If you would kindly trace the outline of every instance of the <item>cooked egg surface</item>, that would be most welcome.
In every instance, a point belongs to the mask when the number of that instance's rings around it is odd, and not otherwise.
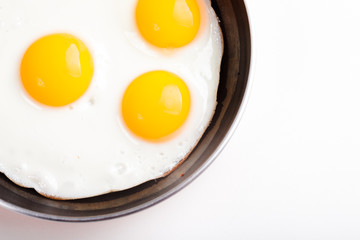
[[[140,32],[147,41],[152,44],[159,47],[181,47],[191,42],[197,34],[200,26],[201,16],[199,6],[196,0],[177,0],[173,1],[165,0],[139,0],[136,9],[136,20]]]
[[[125,92],[122,103],[122,112],[125,123],[134,134],[146,140],[151,140],[158,141],[174,133],[177,129],[181,127],[187,118],[190,107],[190,94],[188,89],[184,82],[177,75],[164,71],[152,71],[142,75],[132,82],[128,87]]]
[[[82,96],[89,86],[93,75],[93,62],[90,53],[84,44],[77,38],[68,34],[53,34],[41,38],[31,45],[25,53],[21,63],[20,71],[20,75],[23,85],[32,98],[40,103],[50,106],[65,106],[75,101]]]
[[[155,44],[144,35],[139,27],[152,13],[138,14],[138,1],[103,0],[67,0],[57,1],[35,0],[0,0],[0,171],[21,186],[33,188],[41,194],[58,199],[73,199],[89,197],[130,188],[152,179],[159,178],[175,167],[195,146],[209,124],[214,113],[222,52],[222,38],[217,18],[210,5],[210,1],[190,1],[180,0],[168,1],[183,7],[175,11],[195,12],[200,21],[186,38],[190,39],[178,45],[165,45]],[[142,99],[153,99],[145,104],[137,104]],[[43,61],[50,56],[55,56],[55,61]],[[189,22],[189,15],[183,15],[183,21]],[[171,35],[164,31],[165,38],[171,39]],[[158,11],[155,5],[147,11]],[[164,17],[169,14],[165,8]],[[140,122],[146,117],[147,123]]]

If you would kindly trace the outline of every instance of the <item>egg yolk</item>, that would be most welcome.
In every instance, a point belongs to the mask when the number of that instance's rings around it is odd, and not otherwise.
[[[190,108],[190,94],[188,88],[181,78],[174,74],[166,71],[153,71],[144,74],[135,79],[128,87],[125,92],[122,102],[122,113],[124,121],[129,129],[137,136],[150,141],[160,141],[173,133],[182,126],[187,118]]]
[[[33,43],[27,50],[22,60],[20,70],[21,80],[25,89],[31,97],[40,103],[48,106],[57,107],[64,106],[72,103],[82,96],[89,87],[94,72],[93,61],[90,52],[82,41],[75,37],[69,34],[53,34],[41,38]]]
[[[200,11],[199,6],[196,0],[139,0],[136,9],[136,20],[138,28],[143,37],[150,43],[161,48],[176,48],[184,46],[191,42],[194,39],[198,32],[200,27]]]

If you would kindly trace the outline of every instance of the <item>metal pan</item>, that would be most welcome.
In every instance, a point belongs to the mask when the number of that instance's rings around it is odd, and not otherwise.
[[[181,164],[178,168],[166,177],[145,183],[137,187],[128,190],[86,199],[69,201],[58,201],[42,197],[33,190],[20,187],[8,180],[4,175],[0,174],[0,205],[7,208],[30,216],[59,221],[77,221],[81,222],[103,220],[127,215],[151,206],[164,200],[183,188],[203,172],[214,160],[223,148],[233,132],[243,111],[244,103],[248,90],[248,82],[251,60],[251,37],[248,17],[245,5],[242,0],[212,0],[213,6],[219,17],[224,37],[224,54],[221,72],[221,78],[218,93],[218,105],[211,124],[196,147],[191,153],[186,161]]]

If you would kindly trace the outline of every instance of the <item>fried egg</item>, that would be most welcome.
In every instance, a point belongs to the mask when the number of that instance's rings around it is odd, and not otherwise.
[[[215,110],[220,68],[223,49],[222,37],[217,18],[209,0],[174,0],[170,1],[152,0],[103,0],[67,0],[57,1],[35,0],[0,0],[0,172],[19,185],[34,189],[41,194],[55,199],[79,199],[127,189],[156,178],[163,177],[177,166],[193,149],[210,123]]]

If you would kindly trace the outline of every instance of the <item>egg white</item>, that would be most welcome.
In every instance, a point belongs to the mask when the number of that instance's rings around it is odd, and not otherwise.
[[[215,110],[221,60],[223,50],[221,33],[216,16],[208,0],[202,1],[205,11],[203,25],[196,39],[188,46],[175,50],[160,51],[146,43],[137,32],[133,17],[136,1],[104,0],[64,0],[58,1],[36,0],[0,0],[0,170],[12,180],[22,186],[33,188],[40,193],[47,196],[62,199],[73,199],[89,197],[130,188],[152,179],[159,178],[178,164],[198,142],[210,122]],[[42,106],[33,101],[23,90],[19,77],[19,67],[22,56],[30,44],[41,37],[53,33],[69,33],[81,39],[88,47],[93,57],[95,70],[92,82],[87,92],[76,102],[68,106],[60,108],[50,108]],[[120,103],[127,86],[139,75],[154,70],[164,70],[172,72],[181,77],[188,86],[191,96],[191,109],[188,119],[179,131],[170,140],[159,143],[150,143],[133,136],[124,125],[120,113]]]

